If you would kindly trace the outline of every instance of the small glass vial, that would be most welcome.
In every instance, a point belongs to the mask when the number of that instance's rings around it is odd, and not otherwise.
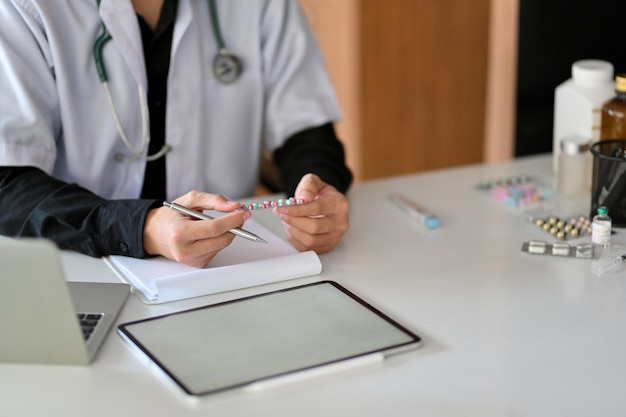
[[[591,155],[589,151],[589,143],[584,138],[576,136],[570,136],[562,139],[560,144],[561,150],[559,157],[559,169],[557,173],[557,190],[562,194],[566,196],[574,196],[584,193],[589,190],[591,171]]]
[[[597,208],[597,213],[592,220],[592,243],[593,245],[604,249],[609,247],[610,243],[612,225],[612,221],[608,214],[608,208],[603,206]]]

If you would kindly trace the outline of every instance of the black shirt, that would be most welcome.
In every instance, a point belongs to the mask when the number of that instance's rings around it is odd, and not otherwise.
[[[167,93],[167,81],[169,70],[171,45],[178,0],[164,1],[158,23],[154,33],[142,18],[138,16],[143,42],[144,58],[147,72],[148,88],[147,96],[150,119],[150,139],[148,155],[152,155],[161,150],[165,143],[165,128]],[[143,186],[141,194],[141,198],[153,198],[165,200],[166,196],[166,154],[157,160],[147,162]]]

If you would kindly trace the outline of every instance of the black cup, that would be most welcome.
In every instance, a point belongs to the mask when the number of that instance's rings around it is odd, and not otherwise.
[[[593,157],[592,189],[591,196],[591,207],[590,218],[597,214],[597,208],[601,206],[607,207],[609,217],[611,217],[613,225],[619,227],[626,227],[626,139],[610,139],[593,143],[590,147]]]

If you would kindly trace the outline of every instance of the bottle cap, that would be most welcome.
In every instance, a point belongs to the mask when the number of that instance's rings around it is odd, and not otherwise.
[[[611,81],[613,78],[614,70],[613,65],[609,62],[601,60],[581,60],[573,63],[572,66],[572,76],[576,83],[587,86],[592,86],[602,82]]]
[[[601,215],[605,215],[608,214],[608,208],[604,206],[600,206],[602,207],[598,207],[597,212],[597,213]]]
[[[626,92],[626,74],[623,73],[621,74],[616,75],[615,80],[615,90],[622,92]]]
[[[561,139],[560,144],[561,151],[565,154],[572,155],[584,153],[588,151],[590,141],[581,136],[568,136]]]

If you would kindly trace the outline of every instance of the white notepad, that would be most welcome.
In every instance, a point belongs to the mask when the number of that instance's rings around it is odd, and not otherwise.
[[[204,268],[195,268],[160,257],[141,259],[119,256],[111,256],[104,259],[119,276],[133,286],[137,295],[146,303],[155,304],[239,289],[297,278],[321,274],[321,262],[314,251],[299,252],[288,243],[254,220],[250,218],[245,224],[245,228],[266,240],[268,244],[259,243],[236,237],[230,246],[223,250]]]

